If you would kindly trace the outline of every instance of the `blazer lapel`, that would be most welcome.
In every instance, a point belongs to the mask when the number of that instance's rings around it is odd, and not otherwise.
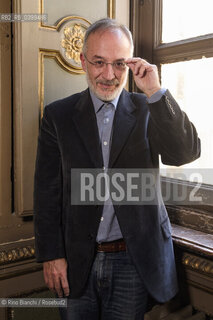
[[[95,167],[100,169],[103,165],[103,161],[101,148],[98,130],[96,117],[93,104],[88,89],[82,93],[82,96],[77,103],[75,107],[75,112],[73,118],[73,120],[80,135]]]
[[[136,117],[134,113],[134,112],[136,108],[132,101],[128,92],[124,90],[123,91],[119,100],[115,114],[115,116],[113,126],[112,144],[111,147],[109,163],[109,167],[112,167],[117,158],[118,157],[128,138],[135,125],[136,121]]]

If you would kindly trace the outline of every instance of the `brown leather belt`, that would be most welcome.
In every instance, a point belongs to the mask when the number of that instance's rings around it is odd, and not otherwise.
[[[119,239],[114,241],[108,242],[103,242],[99,244],[98,242],[97,244],[97,252],[115,252],[126,251],[126,245],[123,239]]]

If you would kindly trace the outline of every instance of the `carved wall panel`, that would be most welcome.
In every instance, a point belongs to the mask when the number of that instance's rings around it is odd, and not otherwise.
[[[44,105],[52,101],[85,89],[87,85],[79,60],[84,34],[90,23],[99,18],[108,16],[113,17],[117,14],[115,6],[116,0],[108,0],[102,1],[92,0],[89,6],[85,6],[85,1],[72,1],[68,2],[64,0],[60,2],[46,0],[41,0],[30,2],[26,0],[14,0],[14,11],[21,13],[29,12],[42,14],[44,13],[48,15],[48,21],[35,23],[29,22],[14,25],[14,39],[15,59],[14,63],[15,71],[15,94],[14,94],[15,106],[15,212],[22,216],[27,216],[32,214],[33,188],[33,176],[40,116],[42,116]],[[127,1],[125,0],[123,7],[125,6],[128,13]],[[52,62],[45,62],[50,59]],[[95,12],[95,16],[91,14]]]

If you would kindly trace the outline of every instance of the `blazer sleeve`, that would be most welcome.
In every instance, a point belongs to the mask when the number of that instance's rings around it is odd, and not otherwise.
[[[64,242],[62,228],[62,173],[61,156],[57,138],[57,131],[54,122],[51,118],[51,113],[49,110],[49,105],[44,110],[44,114],[41,123],[38,141],[37,156],[36,161],[34,181],[34,222],[35,238],[36,258],[38,262],[41,262],[65,257]]]
[[[153,150],[155,150],[161,155],[161,159],[164,164],[179,166],[193,161],[200,156],[200,140],[198,137],[197,132],[193,124],[189,120],[186,114],[182,111],[169,91],[167,90],[160,100],[154,103],[148,104],[150,113],[150,118],[149,122],[148,133]]]

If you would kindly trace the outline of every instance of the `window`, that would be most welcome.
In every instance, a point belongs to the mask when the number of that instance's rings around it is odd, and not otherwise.
[[[186,172],[186,168],[193,168],[194,171],[200,172],[198,182],[202,183],[202,187],[200,191],[203,198],[208,199],[207,204],[212,205],[210,199],[213,182],[212,166],[213,160],[213,131],[212,120],[213,110],[212,101],[213,83],[212,79],[213,61],[213,22],[212,18],[213,4],[212,0],[206,0],[203,2],[196,0],[156,0],[152,1],[146,0],[141,1],[137,0],[131,1],[131,15],[132,19],[131,24],[135,42],[135,56],[140,56],[157,65],[160,73],[162,86],[168,88],[181,106],[182,110],[186,112],[190,119],[195,125],[202,142],[202,152],[201,157],[192,163],[181,167]],[[132,80],[130,88],[134,91],[138,91]],[[187,181],[191,180],[190,175],[185,178],[187,186],[191,186]],[[166,167],[166,172],[169,173],[170,168]],[[165,181],[170,181],[167,177]],[[203,196],[208,193],[208,197]]]
[[[174,0],[176,1],[162,0],[162,37],[160,45],[169,46],[173,41],[173,50],[181,46],[185,57],[177,56],[174,62],[170,63],[163,63],[161,66],[161,78],[163,87],[169,87],[177,100],[195,125],[197,129],[202,142],[202,156],[193,163],[186,167],[211,168],[213,161],[213,132],[211,119],[213,115],[211,97],[211,93],[213,90],[213,85],[211,71],[213,68],[213,53],[209,54],[208,41],[206,49],[206,45],[201,46],[203,40],[209,40],[209,45],[213,35],[213,22],[212,18],[213,4],[212,0],[205,0],[205,5],[197,0]],[[213,183],[210,176],[204,175],[204,183]],[[195,60],[194,53],[199,49],[200,53]]]

